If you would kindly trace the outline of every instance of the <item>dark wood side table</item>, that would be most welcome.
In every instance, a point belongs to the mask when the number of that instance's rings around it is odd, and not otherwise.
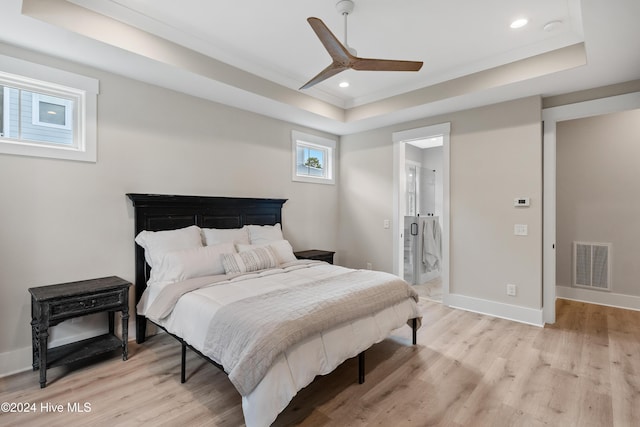
[[[72,363],[121,348],[123,361],[128,359],[128,291],[131,283],[117,277],[113,276],[103,278],[30,288],[31,293],[33,370],[40,369],[40,388],[46,387],[46,368]],[[109,331],[107,334],[48,349],[48,328],[65,320],[108,310]],[[121,311],[122,323],[122,340],[114,335],[114,311]]]
[[[294,252],[294,255],[299,259],[307,259],[323,261],[333,264],[333,259],[335,252],[333,251],[320,250],[312,249],[314,250],[309,250]]]

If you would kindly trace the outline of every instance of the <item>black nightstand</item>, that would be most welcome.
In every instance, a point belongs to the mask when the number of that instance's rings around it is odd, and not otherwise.
[[[30,288],[31,293],[33,370],[40,369],[40,388],[46,387],[46,370],[51,367],[68,364],[101,354],[110,352],[121,348],[123,361],[128,358],[128,291],[131,283],[114,276],[97,279]],[[48,349],[48,328],[68,319],[104,311],[108,311],[109,330],[107,334]],[[121,311],[122,323],[122,340],[114,335],[114,311]]]
[[[333,258],[335,253],[334,251],[318,250],[309,250],[294,252],[294,255],[299,259],[307,259],[323,261],[333,264]]]

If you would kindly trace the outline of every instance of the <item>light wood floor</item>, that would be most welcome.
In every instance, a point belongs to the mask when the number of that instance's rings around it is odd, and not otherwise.
[[[425,298],[429,300],[438,302],[442,302],[443,298],[442,280],[440,276],[427,282],[417,285],[413,285],[414,290],[416,291],[421,298]]]
[[[329,426],[513,426],[640,426],[640,312],[559,300],[557,304],[558,322],[550,327],[540,328],[447,308],[434,302],[421,301],[424,317],[416,348],[409,345],[410,328],[405,327],[367,352],[366,383],[358,386],[356,360],[347,361],[331,374],[317,379],[297,396],[276,421],[276,425]],[[179,384],[179,346],[170,336],[156,336],[143,345],[130,344],[130,360],[123,362],[115,357],[77,369],[56,368],[49,371],[49,386],[39,389],[37,372],[26,372],[0,380],[0,401],[37,403],[37,414],[0,414],[0,425],[57,426],[131,426],[142,425],[165,426],[242,426],[241,399],[224,374],[189,352],[187,384]],[[90,403],[91,413],[41,413],[40,404]]]

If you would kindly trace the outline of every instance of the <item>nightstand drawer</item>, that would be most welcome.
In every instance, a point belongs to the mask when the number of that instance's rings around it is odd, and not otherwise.
[[[61,318],[90,313],[94,311],[102,311],[111,308],[118,309],[122,306],[123,300],[123,292],[119,290],[117,291],[90,295],[77,298],[59,301],[50,304],[50,319],[55,320]]]

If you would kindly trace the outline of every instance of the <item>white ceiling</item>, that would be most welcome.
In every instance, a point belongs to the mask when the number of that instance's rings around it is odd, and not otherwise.
[[[532,95],[548,96],[640,78],[640,1],[636,0],[400,0],[355,0],[355,9],[348,19],[348,40],[361,57],[425,61],[420,72],[369,72],[345,71],[304,92],[297,89],[331,62],[329,57],[305,19],[311,15],[320,18],[342,41],[344,24],[335,7],[336,0],[224,1],[208,0],[3,0],[0,4],[0,40],[256,112],[341,135],[422,117]],[[508,23],[523,15],[529,19],[528,26],[514,31]],[[543,27],[550,21],[562,21],[555,29],[546,32]],[[337,86],[344,79],[351,83],[345,90]]]
[[[365,72],[344,74],[322,84],[313,94],[336,99],[336,104],[347,107],[414,89],[462,75],[582,41],[582,26],[578,1],[560,0],[516,1],[510,0],[426,0],[355,0],[355,9],[348,19],[349,43],[362,56],[425,61],[424,69],[417,73]],[[237,67],[294,89],[298,88],[330,63],[329,57],[306,21],[311,15],[321,19],[343,41],[343,18],[335,8],[336,0],[292,0],[275,2],[256,0],[227,2],[200,0],[110,0],[70,0],[75,3],[126,22],[204,53]],[[518,31],[510,30],[509,25],[514,18],[523,15],[530,17],[531,25]],[[552,20],[561,20],[565,23],[555,31],[545,32],[541,27]],[[337,85],[343,78],[353,83],[348,90],[341,90]]]

